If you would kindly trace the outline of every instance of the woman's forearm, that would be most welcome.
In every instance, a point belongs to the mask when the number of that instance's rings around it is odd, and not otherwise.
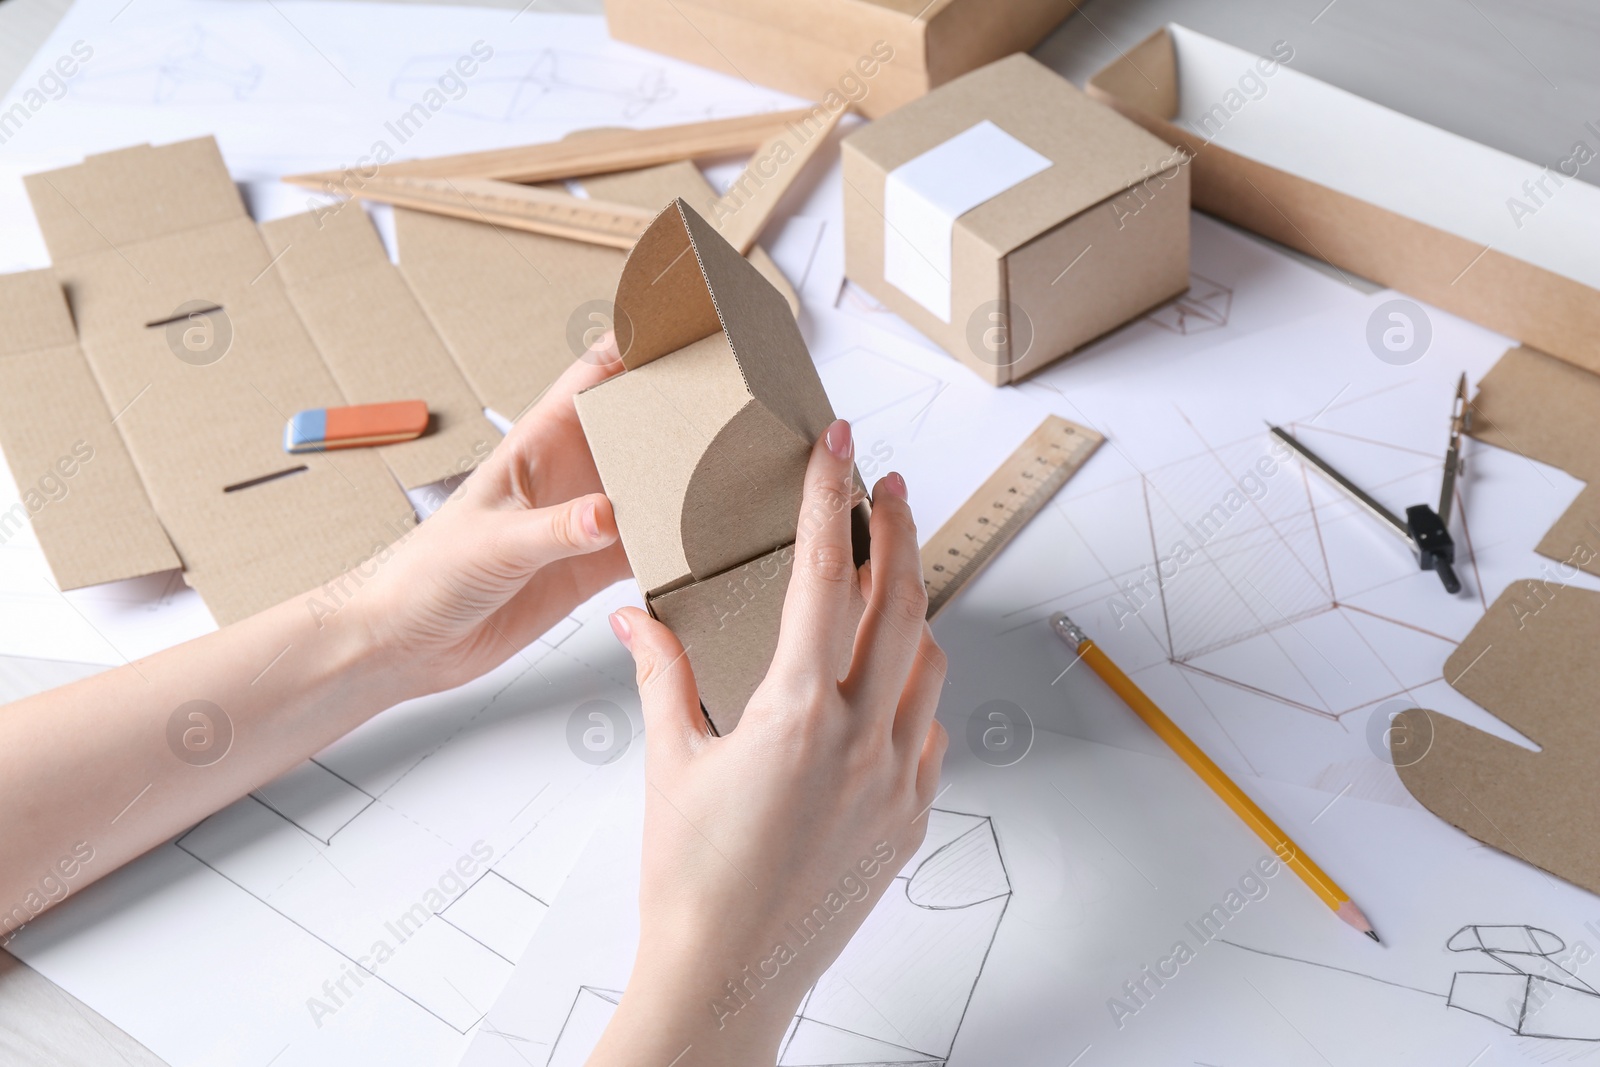
[[[0,939],[37,913],[289,769],[393,702],[408,697],[353,602],[335,615],[311,612],[308,597],[300,597],[204,637],[0,709],[0,909]]]

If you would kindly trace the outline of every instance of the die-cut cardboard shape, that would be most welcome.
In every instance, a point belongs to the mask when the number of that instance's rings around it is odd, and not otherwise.
[[[784,296],[680,197],[659,214],[631,251],[619,280],[614,310],[617,344],[625,371],[577,396],[577,410],[647,607],[683,638],[708,718],[719,734],[731,730],[771,661],[798,528],[805,472],[813,443],[836,417]],[[858,537],[858,562],[864,559],[864,537]],[[854,526],[864,532],[862,513]]]
[[[1596,693],[1600,693],[1600,658],[1593,654],[1600,628],[1600,592],[1532,578],[1508,586],[1445,663],[1444,675],[1451,685],[1541,747],[1538,753],[1432,711],[1406,710],[1394,718],[1389,741],[1402,782],[1422,805],[1474,838],[1595,893],[1600,893],[1600,763],[1600,717],[1595,714]]]

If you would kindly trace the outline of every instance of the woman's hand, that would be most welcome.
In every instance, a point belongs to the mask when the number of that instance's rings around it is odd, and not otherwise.
[[[575,361],[435,514],[393,548],[367,586],[351,599],[360,604],[373,639],[403,676],[405,696],[452,688],[486,672],[518,652],[595,593],[630,574],[613,518],[573,404],[574,395],[623,369],[609,333],[581,359]]]
[[[926,599],[916,535],[902,478],[892,473],[876,486],[871,522],[872,560],[858,575],[853,566],[849,520],[853,466],[849,426],[841,420],[817,443],[810,462],[793,567],[774,662],[735,730],[720,739],[707,734],[689,662],[672,631],[635,608],[613,615],[613,628],[635,657],[648,740],[640,947],[626,996],[590,1064],[741,1065],[774,1062],[777,1045],[804,993],[829,966],[923,839],[948,737],[934,718],[946,662],[925,621]]]

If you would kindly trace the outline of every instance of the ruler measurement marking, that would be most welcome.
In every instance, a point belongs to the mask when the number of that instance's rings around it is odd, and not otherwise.
[[[923,562],[929,593],[929,618],[941,611],[990,560],[1036,515],[1090,457],[1103,439],[1098,433],[1051,415],[1013,452],[922,548]]]

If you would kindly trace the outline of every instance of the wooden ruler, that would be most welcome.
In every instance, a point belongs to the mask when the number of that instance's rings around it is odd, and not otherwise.
[[[558,180],[653,166],[680,160],[752,152],[789,124],[809,125],[817,122],[816,108],[805,108],[671,126],[642,129],[609,128],[579,131],[559,141],[440,157],[385,163],[378,168],[382,176],[398,177],[498,179],[513,182],[533,182]],[[286,177],[284,181],[320,191],[329,185],[348,195],[365,180],[359,170],[317,172]]]
[[[1053,415],[1046,418],[957,511],[920,550],[929,599],[928,616],[931,620],[959,593],[1084,464],[1104,439],[1099,433]]]
[[[358,198],[524,231],[544,234],[629,250],[657,213],[625,204],[581,198],[554,190],[493,180],[464,178],[415,178],[381,175],[349,191]]]

